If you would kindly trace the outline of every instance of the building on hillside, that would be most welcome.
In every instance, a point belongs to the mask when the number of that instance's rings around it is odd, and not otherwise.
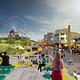
[[[62,44],[66,46],[68,45],[68,28],[64,28],[66,29],[59,29],[55,31],[54,38],[54,43],[57,44]],[[75,32],[71,32],[71,44],[72,46],[75,42],[75,38],[80,38],[80,33]]]
[[[54,33],[52,32],[50,32],[44,35],[44,41],[47,41],[49,45],[50,44],[53,44],[54,37]]]
[[[9,36],[14,37],[18,35],[19,37],[18,31],[17,33],[16,29],[12,29],[9,33],[8,37]]]
[[[67,44],[67,33],[65,31],[61,30],[56,30],[54,36],[54,43],[57,44]]]

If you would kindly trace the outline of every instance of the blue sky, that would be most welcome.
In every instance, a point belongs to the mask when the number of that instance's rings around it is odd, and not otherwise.
[[[77,32],[79,32],[80,22],[79,23],[80,19],[80,1],[78,0],[0,0],[0,34],[5,33],[5,34],[8,33],[11,28],[14,27],[18,30],[16,31],[24,32],[28,33],[27,30],[31,33],[28,34],[25,34],[32,38],[34,40],[38,40],[42,39],[44,34],[48,32],[53,32],[57,29],[66,28],[69,23],[71,26],[71,30]]]

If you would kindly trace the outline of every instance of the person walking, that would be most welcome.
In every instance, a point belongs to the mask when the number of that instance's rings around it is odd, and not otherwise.
[[[63,60],[61,58],[61,52],[57,51],[54,59],[52,62],[52,66],[53,70],[51,77],[51,80],[63,80],[62,74],[63,64]]]
[[[42,60],[40,61],[39,62],[38,71],[40,68],[40,72],[42,72],[42,66],[46,66],[47,62],[47,57],[46,59],[44,54],[41,55]]]

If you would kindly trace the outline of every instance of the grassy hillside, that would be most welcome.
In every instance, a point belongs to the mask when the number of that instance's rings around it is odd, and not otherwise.
[[[7,39],[4,38],[0,39],[0,52],[5,51],[9,54],[18,54],[25,53],[23,52],[27,50],[27,46],[30,45],[34,44],[36,42],[32,40],[31,40],[28,38],[21,38],[17,39],[15,38],[11,38]],[[21,46],[21,47],[25,49],[23,50],[24,49],[15,48],[15,46]]]

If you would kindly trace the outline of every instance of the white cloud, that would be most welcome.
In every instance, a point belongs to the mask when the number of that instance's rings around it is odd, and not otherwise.
[[[31,32],[30,40],[31,39],[37,41],[44,39],[43,38],[43,33],[39,32]]]
[[[24,17],[27,19],[29,19],[33,21],[37,22],[41,24],[44,24],[49,25],[50,23],[46,20],[42,19],[44,18],[39,17],[27,16]]]
[[[53,12],[53,16],[51,20],[50,18],[51,21],[49,21],[53,24],[52,25],[57,27],[58,28],[62,28],[67,27],[68,24],[72,24],[71,25],[73,31],[80,32],[79,30],[80,28],[79,29],[80,24],[79,20],[80,22],[80,0],[58,0],[60,1],[56,0],[56,2],[55,2],[52,0],[46,0],[46,4],[47,4],[49,8],[51,8]],[[56,15],[55,17],[54,15],[54,6],[56,9],[55,11]]]
[[[28,16],[26,16],[26,19],[29,19],[34,21],[38,23],[40,23],[41,26],[40,31],[38,34],[39,34],[36,38],[40,36],[41,34],[39,33],[44,33],[52,31],[52,32],[56,30],[57,29],[66,28],[68,25],[69,23],[71,26],[71,30],[75,32],[80,32],[80,3],[79,5],[80,1],[78,0],[42,0],[42,1],[40,0],[40,2],[41,4],[46,4],[49,10],[48,10],[50,13],[50,14],[46,16],[46,14],[44,18],[43,16],[44,15],[42,15],[38,17]],[[40,39],[42,37],[41,35]],[[43,1],[43,3],[41,2]],[[51,14],[51,17],[50,15]]]

